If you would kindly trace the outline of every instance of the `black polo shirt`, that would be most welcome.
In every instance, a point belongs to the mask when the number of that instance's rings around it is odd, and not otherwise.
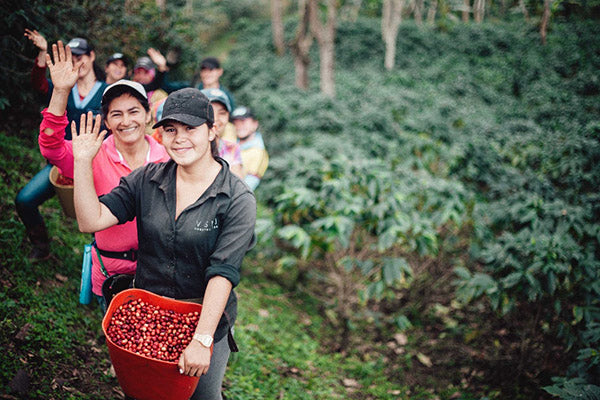
[[[122,224],[137,217],[139,248],[135,283],[135,287],[145,289],[157,294],[177,299],[203,298],[208,280],[216,275],[226,277],[234,287],[239,283],[242,258],[253,245],[256,214],[256,202],[253,192],[237,177],[231,173],[226,162],[219,158],[222,167],[214,181],[196,202],[186,208],[175,221],[176,201],[176,164],[171,160],[164,163],[151,163],[137,169],[127,176],[122,178],[119,185],[100,199]],[[237,298],[232,289],[225,311],[232,325],[237,314]],[[227,333],[227,322],[224,314],[215,333],[215,341],[220,339]]]

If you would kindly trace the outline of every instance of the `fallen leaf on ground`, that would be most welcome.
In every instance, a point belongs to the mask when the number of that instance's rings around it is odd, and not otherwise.
[[[348,388],[360,388],[361,386],[359,382],[357,380],[349,378],[344,378],[343,381],[343,385]]]
[[[427,367],[431,367],[432,365],[431,359],[427,356],[421,353],[419,353],[416,355],[418,360],[424,365]]]
[[[268,310],[264,309],[259,309],[258,313],[259,315],[260,316],[265,318],[270,316],[268,315],[270,315]]]
[[[394,335],[394,338],[398,345],[402,346],[406,345],[408,340],[406,335],[402,333],[398,333]]]
[[[64,283],[68,281],[68,277],[65,276],[61,274],[57,273],[56,275],[55,273],[55,278],[60,281]]]

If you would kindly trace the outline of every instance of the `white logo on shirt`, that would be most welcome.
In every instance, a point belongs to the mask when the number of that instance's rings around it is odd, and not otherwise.
[[[219,228],[218,221],[216,217],[211,221],[196,220],[196,225],[193,229],[197,231],[201,231],[205,232],[214,230]]]

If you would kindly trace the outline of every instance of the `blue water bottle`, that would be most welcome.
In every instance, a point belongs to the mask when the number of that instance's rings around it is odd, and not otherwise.
[[[92,245],[87,243],[84,247],[84,251],[82,265],[80,290],[79,299],[80,304],[89,304],[91,300],[92,294],[91,274],[92,264],[92,260],[91,253]]]

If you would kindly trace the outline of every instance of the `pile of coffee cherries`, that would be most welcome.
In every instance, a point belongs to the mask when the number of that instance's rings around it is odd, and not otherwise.
[[[177,362],[181,354],[191,341],[199,319],[199,312],[179,313],[150,304],[139,299],[135,299],[119,306],[113,314],[109,323],[107,334],[116,345],[130,351],[143,356],[159,360],[171,362]]]
[[[56,179],[56,183],[63,186],[73,186],[73,179],[65,176],[59,173]]]

